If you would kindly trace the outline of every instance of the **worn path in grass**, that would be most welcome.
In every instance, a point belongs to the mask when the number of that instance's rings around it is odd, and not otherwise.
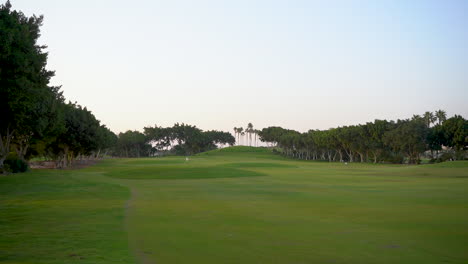
[[[185,162],[185,158],[139,159],[108,160],[88,169],[63,173],[59,176],[54,172],[31,173],[23,179],[13,177],[0,179],[0,192],[3,209],[0,213],[0,230],[9,236],[0,238],[0,263],[136,263],[170,263],[468,263],[468,162],[458,162],[418,166],[324,163],[287,160],[262,150],[247,148],[232,148],[199,155]],[[47,228],[63,230],[61,235],[39,231],[52,223],[57,224]],[[47,187],[52,179],[55,183],[66,182],[59,186]],[[62,243],[51,243],[60,237]],[[3,189],[5,181],[11,186]],[[6,258],[1,252],[9,252]],[[69,219],[81,219],[74,222]],[[61,186],[68,186],[62,191]]]

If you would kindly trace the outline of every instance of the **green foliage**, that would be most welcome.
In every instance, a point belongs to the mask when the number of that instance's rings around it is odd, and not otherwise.
[[[444,153],[439,157],[436,159],[436,162],[442,162],[449,161],[454,159],[454,154],[452,153],[451,153],[448,152]]]
[[[32,157],[36,155],[47,156],[64,161],[64,168],[75,157],[79,155],[98,155],[101,150],[108,149],[115,144],[116,136],[98,121],[90,111],[76,104],[69,103],[65,104],[60,88],[49,85],[50,78],[54,76],[54,72],[46,69],[47,57],[46,47],[37,44],[43,19],[42,16],[27,17],[22,12],[11,10],[11,4],[8,2],[0,7],[0,111],[2,115],[2,122],[0,122],[0,169],[7,154],[14,150],[21,160]]]
[[[191,155],[216,149],[221,145],[235,145],[235,138],[230,133],[215,130],[207,131],[203,131],[195,126],[188,125],[183,123],[181,124],[177,123],[172,127],[163,128],[157,126],[144,128],[144,133],[146,138],[146,142],[154,146],[154,151],[159,152],[171,152],[177,155]]]
[[[130,130],[123,133],[119,133],[117,143],[116,149],[114,154],[118,156],[125,157],[145,157],[151,155],[151,146],[147,143],[146,138],[144,134],[138,131],[130,131]]]
[[[427,144],[426,140],[428,132],[428,129],[422,118],[414,118],[411,120],[399,120],[396,124],[395,129],[391,130],[385,134],[384,139],[385,144],[391,147],[394,152],[399,153],[404,153],[408,158],[408,162],[412,164],[419,163],[420,161],[420,153],[425,152]]]
[[[403,163],[416,164],[421,162],[422,155],[426,155],[434,162],[441,160],[436,157],[449,150],[443,150],[442,146],[450,147],[455,150],[454,159],[465,159],[468,142],[468,123],[463,117],[457,116],[447,119],[444,111],[440,110],[434,114],[430,112],[426,112],[423,117],[416,115],[411,119],[394,121],[378,120],[361,125],[340,127],[327,130],[310,130],[306,133],[300,133],[296,131],[277,127],[268,127],[259,132],[260,140],[271,143],[278,147],[276,151],[283,155],[297,159],[310,160],[318,160],[352,162],[397,163]],[[430,154],[424,153],[430,150]]]
[[[7,157],[4,162],[4,169],[6,172],[15,173],[26,172],[29,168],[28,163],[20,158],[19,158],[17,154],[13,153],[10,153]]]
[[[43,17],[27,17],[21,12],[11,10],[11,4],[8,2],[0,7],[0,112],[2,116],[2,122],[0,122],[0,167],[14,144],[19,157],[24,157],[29,142],[34,138],[41,138],[54,129],[58,119],[57,107],[63,99],[58,87],[49,87],[49,80],[55,73],[46,69],[47,55],[44,51],[45,47],[37,44],[40,33],[39,29],[42,24]]]
[[[461,115],[456,115],[448,119],[442,124],[442,128],[445,138],[444,144],[454,148],[458,151],[462,150],[466,150],[468,146],[468,120],[464,119]]]

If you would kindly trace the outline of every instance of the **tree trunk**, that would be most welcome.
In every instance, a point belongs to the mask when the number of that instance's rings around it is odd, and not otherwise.
[[[364,157],[363,153],[359,152],[357,152],[360,157],[360,162],[363,163],[364,161]]]
[[[7,128],[5,138],[0,133],[0,168],[4,168],[3,167],[4,162],[8,155],[10,151],[11,142],[13,137],[14,130],[12,131],[9,130],[9,128]]]
[[[20,159],[24,161],[25,160],[25,156],[29,147],[29,143],[25,143],[21,141],[17,144],[19,145],[15,147],[15,151]]]

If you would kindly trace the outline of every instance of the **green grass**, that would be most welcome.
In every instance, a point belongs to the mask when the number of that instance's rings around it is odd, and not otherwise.
[[[116,171],[115,170],[104,174],[113,178],[130,179],[197,179],[220,178],[242,177],[265,176],[267,175],[258,172],[233,168],[225,166],[210,166],[194,167],[189,165],[167,166],[163,166],[152,166],[132,168],[128,168]]]
[[[190,158],[188,162],[182,157],[107,160],[87,169],[74,171],[33,171],[25,174],[0,177],[0,263],[426,263],[468,263],[468,162],[450,162],[439,164],[414,166],[398,165],[350,164],[296,161],[271,154],[268,149],[237,147],[204,153]]]
[[[124,208],[126,201],[130,196],[128,189],[118,185],[99,182],[80,176],[80,171],[68,171],[36,170],[31,172],[6,176],[0,176],[0,263],[20,264],[88,263],[134,263],[134,259],[128,247],[127,234],[124,227]]]

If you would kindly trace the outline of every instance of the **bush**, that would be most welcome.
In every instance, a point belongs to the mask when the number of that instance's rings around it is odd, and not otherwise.
[[[4,162],[4,165],[3,170],[7,172],[15,173],[22,172],[26,172],[28,169],[29,168],[27,162],[17,157],[17,155],[12,155],[12,154],[8,156]]]
[[[454,157],[455,155],[455,159],[458,160],[463,160],[467,159],[466,151],[462,150],[458,150],[460,151],[456,151]]]
[[[385,162],[395,164],[403,164],[405,160],[405,158],[402,154],[398,153],[385,153],[383,156],[382,160]]]
[[[454,154],[449,152],[446,152],[444,153],[437,158],[437,162],[443,162],[451,160],[455,159],[454,158]]]

